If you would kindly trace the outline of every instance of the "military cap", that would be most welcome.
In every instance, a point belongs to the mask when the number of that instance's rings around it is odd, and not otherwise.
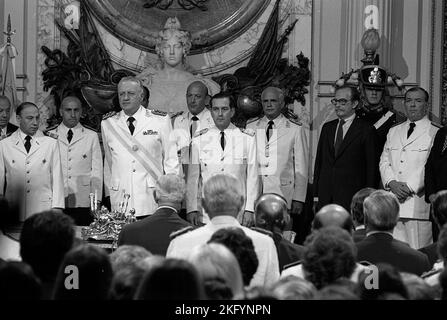
[[[385,69],[377,65],[366,65],[361,68],[359,76],[360,76],[360,81],[364,87],[369,88],[383,88],[386,86],[388,77],[387,73]]]

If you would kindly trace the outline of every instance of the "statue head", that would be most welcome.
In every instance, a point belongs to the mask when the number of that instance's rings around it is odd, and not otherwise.
[[[159,35],[156,40],[156,51],[161,61],[169,66],[174,67],[184,63],[192,44],[191,40],[191,36],[189,32],[181,29],[180,21],[175,17],[171,17],[167,19],[164,29],[159,32]]]

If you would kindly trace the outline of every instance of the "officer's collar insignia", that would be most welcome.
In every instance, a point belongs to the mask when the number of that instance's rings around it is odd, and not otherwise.
[[[206,131],[207,133],[209,129],[207,128],[205,128],[199,131],[194,134],[194,137],[197,137],[206,133]]]
[[[158,134],[158,131],[150,130],[146,130],[148,131],[144,131],[143,134],[144,135],[154,135]]]
[[[251,136],[254,136],[255,135],[255,131],[251,129],[246,129],[240,128],[241,132]]]
[[[42,162],[43,163],[45,164],[46,163],[46,159],[43,159]]]
[[[87,157],[87,155],[85,154],[82,156],[85,160]]]
[[[111,111],[107,113],[103,115],[102,121],[103,120],[107,119],[117,114],[117,112],[115,111]]]
[[[154,110],[156,109],[150,111],[155,115],[164,116],[168,115],[166,114],[168,113],[160,110]]]
[[[44,131],[43,134],[47,136],[55,139],[58,139],[58,135],[54,133],[52,133],[48,131]]]

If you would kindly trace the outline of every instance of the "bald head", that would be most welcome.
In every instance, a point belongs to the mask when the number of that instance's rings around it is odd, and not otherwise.
[[[194,81],[188,86],[186,94],[188,108],[192,115],[196,115],[203,111],[210,99],[208,92],[208,88],[200,81]]]
[[[330,204],[325,206],[318,211],[314,218],[312,228],[316,230],[326,227],[332,226],[336,226],[346,230],[351,234],[353,227],[353,222],[351,216],[346,209],[339,205],[334,204]]]
[[[255,204],[255,220],[256,226],[264,229],[272,231],[276,228],[278,228],[282,231],[288,222],[289,216],[287,210],[287,203],[285,199],[277,194],[271,193],[261,195]]]

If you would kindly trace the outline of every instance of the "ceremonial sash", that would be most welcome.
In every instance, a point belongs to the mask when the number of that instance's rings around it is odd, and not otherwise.
[[[156,164],[156,159],[132,136],[127,131],[121,130],[126,136],[127,142],[115,129],[108,121],[105,121],[105,125],[116,138],[121,145],[143,166],[150,175],[156,180],[164,173],[160,170]]]

